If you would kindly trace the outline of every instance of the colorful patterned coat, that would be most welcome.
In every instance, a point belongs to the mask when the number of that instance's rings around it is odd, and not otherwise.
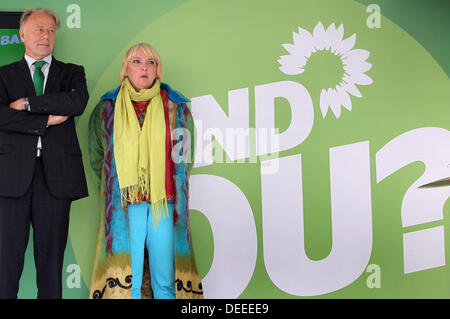
[[[127,213],[121,206],[120,194],[114,157],[113,135],[114,113],[115,102],[120,86],[104,94],[92,113],[89,122],[89,149],[91,166],[97,178],[101,199],[101,216],[99,225],[90,294],[90,298],[131,298],[131,265],[129,231]],[[189,143],[190,138],[184,137],[178,132],[189,132],[192,139],[194,126],[191,113],[186,103],[190,101],[166,84],[161,83],[161,95],[165,101],[164,106],[168,111],[171,132],[176,132],[177,139],[173,140],[173,145],[182,145],[180,153],[192,156],[182,157],[186,160],[174,164],[175,168],[174,179],[176,194],[174,217],[175,239],[175,286],[177,298],[203,298],[203,292],[193,252],[189,226],[188,187],[188,178],[192,167],[194,143]],[[152,298],[147,255],[144,262],[144,274],[142,286],[142,298]]]

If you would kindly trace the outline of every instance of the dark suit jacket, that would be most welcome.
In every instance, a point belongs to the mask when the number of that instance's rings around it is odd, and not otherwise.
[[[81,150],[76,134],[74,116],[81,115],[85,108],[89,97],[86,84],[84,68],[80,66],[60,62],[53,58],[50,67],[44,94],[40,96],[36,96],[28,65],[24,59],[14,63],[0,67],[0,197],[18,197],[23,195],[31,184],[35,164],[38,136],[41,136],[42,146],[42,155],[47,183],[51,192],[55,197],[77,199],[88,195]],[[31,112],[25,111],[19,111],[9,108],[9,103],[24,97],[29,97]],[[49,114],[70,116],[66,121],[58,125],[46,127]]]

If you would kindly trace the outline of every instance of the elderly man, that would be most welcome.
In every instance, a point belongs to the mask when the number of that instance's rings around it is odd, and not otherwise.
[[[25,47],[25,56],[20,61],[0,67],[0,298],[17,298],[18,291],[31,224],[33,228],[34,255],[37,275],[38,298],[62,298],[62,267],[68,232],[70,206],[72,201],[88,195],[81,153],[76,133],[74,117],[82,114],[89,99],[83,67],[58,61],[52,56],[56,35],[60,22],[58,15],[50,9],[28,9],[23,14],[20,21],[20,35]]]

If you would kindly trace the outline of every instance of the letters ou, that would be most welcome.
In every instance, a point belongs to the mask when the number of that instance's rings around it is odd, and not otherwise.
[[[443,208],[450,195],[450,187],[434,188],[418,188],[419,186],[450,175],[447,167],[450,156],[450,132],[442,128],[429,127],[411,130],[395,138],[376,153],[377,183],[409,164],[419,161],[425,164],[425,173],[410,186],[403,197],[401,209],[402,225],[407,227],[443,219]],[[415,272],[445,265],[445,253],[444,232],[443,225],[423,230],[403,234],[404,254],[404,273]]]
[[[67,27],[71,29],[76,28],[81,28],[81,10],[79,5],[75,4],[70,4],[69,6],[68,4],[66,11],[67,13],[71,13],[67,18]]]
[[[214,257],[210,270],[202,281],[205,298],[237,298],[246,288],[253,274],[256,263],[257,253],[257,239],[256,228],[252,210],[245,196],[237,186],[228,180],[217,176],[203,174],[201,175],[192,175],[190,179],[190,208],[201,212],[209,219],[214,238]]]
[[[299,296],[312,296],[332,292],[351,284],[364,272],[370,258],[372,247],[372,221],[369,142],[362,142],[330,149],[331,212],[332,216],[332,248],[328,257],[317,261],[310,260],[305,253],[304,239],[302,175],[302,158],[301,154],[278,159],[280,163],[278,172],[273,175],[261,175],[264,259],[268,274],[276,286],[287,293]]]

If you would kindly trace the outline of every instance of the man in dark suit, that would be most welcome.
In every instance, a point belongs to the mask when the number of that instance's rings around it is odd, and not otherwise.
[[[18,291],[31,224],[33,228],[34,256],[35,260],[38,292],[38,298],[62,298],[62,273],[64,252],[67,241],[70,205],[73,200],[88,196],[87,188],[80,148],[76,134],[74,117],[82,114],[89,99],[83,67],[60,62],[51,56],[60,22],[58,15],[50,9],[28,9],[22,16],[20,23],[20,35],[25,47],[25,57],[20,61],[0,67],[0,298],[17,298]]]

